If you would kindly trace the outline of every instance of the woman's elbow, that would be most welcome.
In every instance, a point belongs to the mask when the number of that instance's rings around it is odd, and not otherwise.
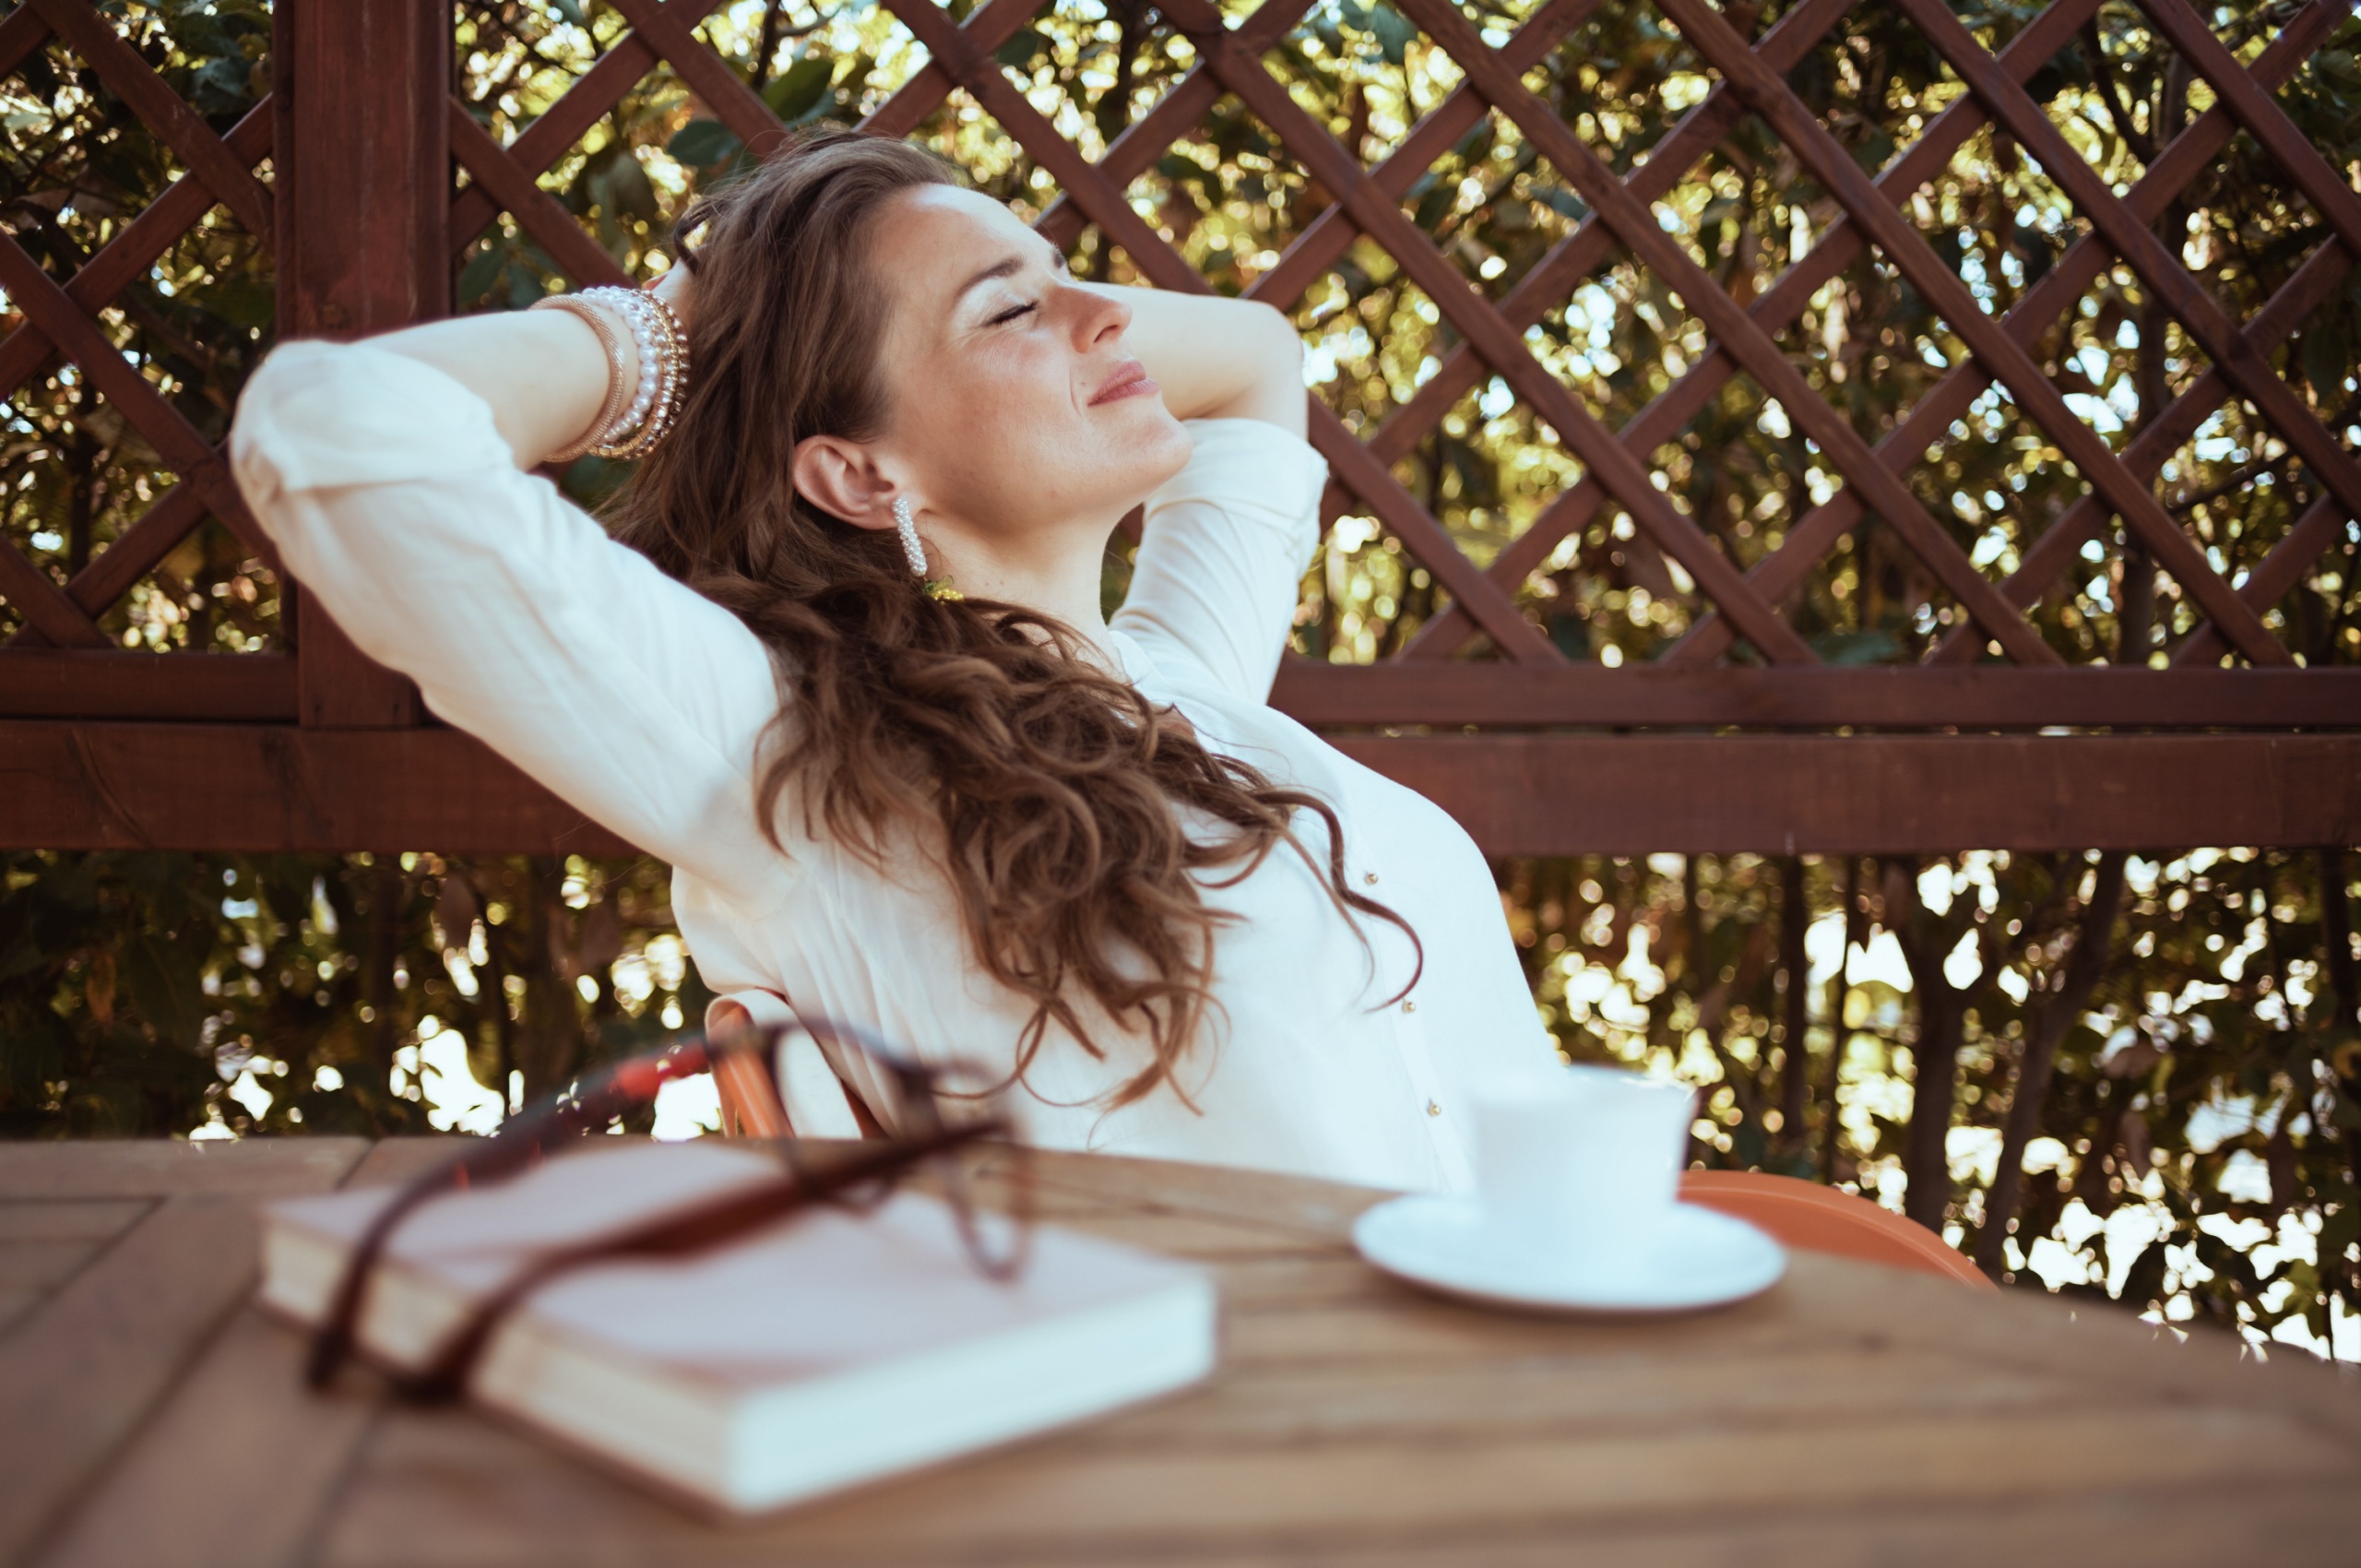
[[[1240,301],[1246,315],[1244,335],[1253,359],[1264,378],[1281,380],[1299,389],[1304,351],[1301,338],[1288,317],[1274,306],[1261,301]]]
[[[1242,400],[1251,404],[1252,416],[1278,424],[1299,435],[1305,431],[1304,348],[1294,324],[1281,312],[1262,302],[1240,302],[1244,311],[1240,330],[1241,359],[1252,367],[1250,386]]]

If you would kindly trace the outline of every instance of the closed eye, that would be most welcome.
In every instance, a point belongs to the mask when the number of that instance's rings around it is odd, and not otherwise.
[[[1010,324],[1034,312],[1038,308],[1035,304],[1029,303],[1010,308],[990,319],[988,326],[997,326]]]

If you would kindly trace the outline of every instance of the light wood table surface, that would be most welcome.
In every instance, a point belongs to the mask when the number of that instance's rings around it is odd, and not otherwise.
[[[746,1524],[715,1525],[484,1418],[394,1407],[365,1375],[324,1398],[300,1389],[297,1336],[252,1309],[257,1200],[398,1178],[437,1156],[437,1144],[326,1138],[205,1146],[158,1143],[0,1145],[0,1563],[108,1568],[566,1564],[2342,1564],[2361,1562],[2361,1387],[2291,1351],[2262,1366],[2205,1332],[2182,1344],[2122,1314],[1797,1253],[1786,1282],[1750,1304],[1670,1321],[1562,1321],[1486,1313],[1425,1296],[1373,1274],[1350,1251],[1348,1222],[1379,1194],[1235,1171],[1091,1157],[1043,1158],[1045,1218],[1207,1263],[1221,1276],[1226,1347],[1211,1384],[1150,1407]]]

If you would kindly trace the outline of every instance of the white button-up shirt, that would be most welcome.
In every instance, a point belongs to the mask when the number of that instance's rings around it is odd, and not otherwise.
[[[232,439],[238,482],[291,569],[366,654],[416,679],[430,707],[596,820],[674,865],[674,913],[704,980],[766,1020],[797,1009],[861,1027],[931,1059],[957,1057],[1005,1074],[1030,1009],[970,961],[947,885],[914,852],[882,874],[834,843],[802,835],[792,802],[781,813],[787,853],[765,840],[753,807],[757,756],[781,704],[769,652],[738,619],[616,542],[545,480],[517,470],[484,402],[439,370],[371,346],[295,343],[274,353],[246,388]],[[1317,535],[1324,464],[1306,444],[1265,422],[1221,420],[1192,423],[1192,459],[1150,500],[1131,591],[1111,629],[1127,676],[1151,701],[1178,709],[1206,745],[1329,802],[1340,818],[1349,883],[1405,916],[1424,944],[1423,976],[1397,1001],[1415,967],[1409,941],[1387,922],[1344,917],[1303,859],[1282,849],[1235,887],[1205,889],[1207,903],[1236,917],[1217,932],[1212,981],[1216,1008],[1172,1086],[1113,1111],[1104,1100],[1149,1059],[1144,1041],[1102,1028],[1103,1061],[1054,1031],[1012,1099],[1026,1136],[1043,1146],[1249,1166],[1400,1188],[1465,1189],[1471,1180],[1464,1108],[1477,1076],[1555,1059],[1521,972],[1489,869],[1464,830],[1426,799],[1351,761],[1265,702]],[[846,1131],[849,1112],[807,1042],[780,1064],[790,1114],[804,1132]],[[1297,825],[1313,856],[1325,857],[1325,829],[1307,814]]]

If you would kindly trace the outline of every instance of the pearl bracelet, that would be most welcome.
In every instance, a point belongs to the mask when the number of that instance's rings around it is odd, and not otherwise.
[[[687,335],[674,312],[664,302],[640,291],[607,286],[538,301],[532,308],[559,308],[585,318],[599,335],[609,360],[610,386],[599,415],[585,436],[552,457],[552,460],[566,460],[587,452],[609,457],[635,458],[653,451],[670,434],[684,395],[688,366]],[[636,385],[626,400],[621,346],[608,322],[609,311],[621,320],[632,338],[637,362]]]

